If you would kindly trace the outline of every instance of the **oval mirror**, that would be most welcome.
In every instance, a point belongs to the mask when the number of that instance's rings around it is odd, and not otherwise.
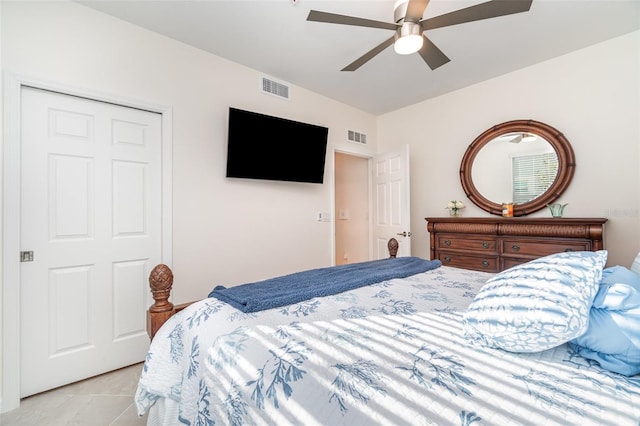
[[[492,214],[501,215],[503,202],[514,202],[513,216],[522,216],[538,211],[557,199],[570,184],[575,168],[575,159],[571,145],[561,132],[549,125],[532,120],[514,120],[497,125],[485,131],[470,144],[463,157],[460,170],[461,182],[466,195],[475,205]]]

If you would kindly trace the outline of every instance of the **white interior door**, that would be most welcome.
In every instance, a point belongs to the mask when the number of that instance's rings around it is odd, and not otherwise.
[[[161,260],[161,115],[131,108],[25,87],[21,91],[21,268],[21,397],[26,396],[144,360],[149,341],[145,331],[146,311],[150,301],[147,280],[149,270]]]
[[[373,221],[374,258],[379,259],[388,257],[387,243],[389,239],[393,237],[397,239],[399,243],[398,257],[411,255],[410,191],[409,168],[409,145],[405,146],[396,151],[385,153],[372,158]]]

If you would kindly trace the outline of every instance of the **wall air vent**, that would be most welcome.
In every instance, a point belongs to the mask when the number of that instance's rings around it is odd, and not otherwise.
[[[263,76],[262,75],[261,80],[260,90],[264,93],[274,96],[276,96],[282,99],[290,100],[290,93],[289,86],[282,82],[277,81],[269,77]]]
[[[352,130],[348,130],[348,141],[365,145],[367,144],[366,138],[366,134],[360,133]]]

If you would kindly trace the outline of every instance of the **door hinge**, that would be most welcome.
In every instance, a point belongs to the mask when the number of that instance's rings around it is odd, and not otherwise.
[[[32,251],[21,251],[20,254],[20,262],[32,262],[34,259],[34,252]]]

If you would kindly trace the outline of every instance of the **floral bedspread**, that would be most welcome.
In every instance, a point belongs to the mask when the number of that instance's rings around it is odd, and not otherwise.
[[[332,296],[314,299],[275,309],[245,314],[216,299],[204,299],[173,317],[158,331],[148,353],[135,397],[139,415],[150,409],[149,424],[224,425],[258,424],[297,425],[432,425],[498,425],[515,424],[640,425],[640,377],[631,378],[611,373],[572,352],[566,344],[541,353],[519,354],[472,346],[465,341],[460,322],[464,311],[490,274],[443,267],[409,277],[387,281]]]

